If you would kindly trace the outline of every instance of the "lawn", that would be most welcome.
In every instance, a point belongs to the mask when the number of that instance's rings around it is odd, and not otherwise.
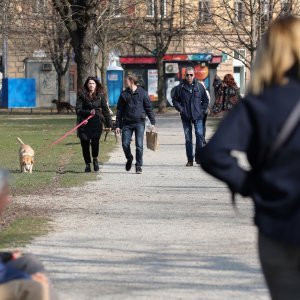
[[[88,180],[92,180],[96,179],[96,173],[84,174],[84,167],[85,167],[81,152],[80,144],[75,132],[58,144],[50,147],[50,144],[76,125],[76,119],[75,115],[69,116],[29,115],[14,116],[8,115],[0,115],[1,126],[0,127],[0,151],[1,163],[0,167],[8,169],[11,174],[11,182],[13,194],[29,194],[47,190],[59,187],[69,187],[83,184]],[[19,143],[15,137],[21,138],[25,143],[30,145],[35,151],[35,162],[32,174],[24,174],[20,173],[19,160],[18,155]],[[100,162],[103,163],[108,159],[109,154],[116,145],[114,137],[111,133],[106,142],[101,142],[100,149]]]
[[[0,129],[0,167],[9,170],[11,175],[10,182],[12,194],[15,195],[49,194],[49,198],[57,188],[66,188],[74,186],[82,185],[87,181],[96,180],[98,173],[84,173],[85,165],[82,156],[80,143],[75,132],[58,144],[51,146],[49,145],[56,140],[76,125],[76,115],[67,116],[24,114],[25,115],[15,114],[1,114],[0,117],[1,124]],[[51,228],[51,216],[42,208],[31,208],[30,203],[25,205],[19,206],[12,202],[4,214],[0,217],[0,249],[7,248],[20,247],[30,242],[33,238],[47,233]],[[18,150],[20,146],[17,137],[21,138],[25,143],[30,145],[35,151],[35,162],[32,174],[26,174],[20,173]],[[108,160],[110,153],[117,145],[113,134],[109,134],[107,141],[100,143],[100,154],[99,161],[102,163]]]

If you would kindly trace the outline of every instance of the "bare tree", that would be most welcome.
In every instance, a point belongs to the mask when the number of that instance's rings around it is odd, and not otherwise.
[[[65,101],[65,76],[69,68],[72,52],[72,47],[70,43],[70,36],[64,24],[59,16],[58,16],[56,11],[52,11],[52,14],[48,20],[44,21],[43,42],[47,50],[50,54],[51,59],[57,74],[58,100],[59,101]]]
[[[3,72],[3,77],[7,77],[7,59],[8,43],[9,35],[14,32],[18,31],[18,27],[21,28],[20,23],[19,14],[22,10],[22,0],[2,0],[0,3],[0,32],[2,40],[2,59],[1,72]]]
[[[133,47],[139,47],[156,57],[157,61],[158,77],[158,90],[159,112],[163,113],[165,111],[167,104],[165,93],[164,68],[163,59],[168,50],[173,39],[178,39],[181,35],[185,34],[187,30],[197,17],[195,13],[193,4],[188,4],[188,0],[184,3],[180,3],[176,0],[149,0],[144,2],[144,9],[141,10],[142,12],[137,19],[138,24],[134,27],[139,28],[140,34],[135,34],[131,43]]]
[[[57,75],[58,97],[59,101],[65,101],[65,75],[68,70],[71,55],[70,36],[66,28],[64,23],[56,11],[49,2],[45,1],[13,0],[18,2],[19,7],[18,16],[18,22],[15,23],[14,29],[11,33],[15,48],[21,48],[22,46],[27,55],[32,55],[33,49],[45,49],[45,54],[49,54],[55,68]]]
[[[120,47],[133,36],[135,30],[132,26],[131,20],[135,17],[134,8],[138,2],[132,0],[130,1],[123,1],[122,3],[114,1],[110,1],[102,3],[101,9],[102,13],[98,16],[97,20],[97,24],[96,39],[95,41],[99,48],[101,53],[101,74],[102,84],[106,87],[106,71],[108,63],[108,58],[109,52],[113,49],[117,49]]]
[[[94,74],[95,58],[94,52],[96,25],[97,15],[100,15],[100,4],[101,0],[51,0],[54,7],[58,12],[63,20],[71,38],[71,44],[74,50],[75,56],[75,61],[77,65],[78,76],[77,85],[81,87],[87,77]]]
[[[299,7],[299,0],[238,0],[232,1],[224,0],[216,1],[210,4],[210,1],[201,0],[203,13],[202,16],[200,10],[200,23],[206,23],[205,32],[199,31],[204,41],[213,49],[225,52],[230,56],[240,60],[244,63],[246,67],[250,69],[259,43],[270,22],[279,16],[296,12]],[[244,54],[237,50],[242,48],[248,50]],[[203,29],[203,24],[201,24],[201,29]]]

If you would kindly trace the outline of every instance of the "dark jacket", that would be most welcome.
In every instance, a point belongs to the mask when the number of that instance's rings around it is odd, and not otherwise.
[[[235,105],[239,102],[241,97],[240,94],[240,89],[237,87],[228,86],[224,84],[223,90],[224,96],[224,104],[223,110],[226,111],[232,110]]]
[[[121,93],[117,106],[116,123],[116,128],[122,128],[123,125],[144,122],[147,115],[152,125],[155,125],[155,118],[151,101],[146,90],[141,87],[139,87],[133,92],[128,88]]]
[[[78,135],[80,139],[86,140],[95,139],[99,139],[101,135],[102,129],[102,125],[101,116],[104,116],[106,125],[106,127],[111,127],[111,118],[107,102],[104,96],[100,92],[92,99],[89,98],[87,92],[83,90],[77,94],[76,111],[78,118],[78,123],[82,122],[85,119],[89,116],[92,109],[95,109],[96,112],[94,117],[90,119],[86,125],[81,126],[78,130]]]
[[[174,107],[181,113],[182,118],[195,121],[196,120],[202,119],[208,107],[209,101],[207,96],[206,91],[202,84],[195,80],[190,86],[185,80],[176,87],[172,98]]]
[[[300,245],[300,133],[300,128],[299,124],[292,135],[270,165],[264,164],[270,147],[276,138],[284,122],[299,100],[300,90],[300,80],[290,79],[286,86],[274,86],[265,90],[259,97],[248,96],[228,114],[207,146],[200,150],[200,158],[203,169],[226,183],[232,191],[253,198],[255,205],[255,222],[261,232],[274,239],[294,244]],[[246,171],[239,166],[236,159],[231,154],[232,149],[246,152],[252,171]]]
[[[28,274],[21,271],[13,268],[4,264],[0,261],[0,284],[2,284],[13,280],[22,279],[31,279],[31,278]]]

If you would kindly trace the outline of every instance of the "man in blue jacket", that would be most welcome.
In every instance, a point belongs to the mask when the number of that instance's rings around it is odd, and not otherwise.
[[[195,161],[199,164],[199,150],[203,147],[204,143],[203,128],[203,122],[202,120],[206,111],[208,107],[209,100],[206,93],[205,89],[202,84],[198,82],[195,78],[194,70],[191,66],[186,69],[186,79],[180,84],[175,88],[172,98],[174,106],[180,113],[184,131],[185,136],[185,140],[187,160],[188,160],[186,166],[193,166],[194,157],[193,144],[192,129],[192,125],[194,125],[196,138]]]
[[[143,143],[146,117],[147,115],[151,123],[151,130],[154,130],[155,118],[151,102],[146,90],[139,86],[139,79],[134,75],[130,75],[126,77],[126,80],[127,89],[121,93],[117,106],[116,123],[116,133],[119,134],[122,127],[122,145],[127,161],[125,167],[126,171],[130,171],[132,166],[133,158],[131,151],[130,145],[133,133],[135,133],[136,147],[136,174],[142,174],[143,156]]]

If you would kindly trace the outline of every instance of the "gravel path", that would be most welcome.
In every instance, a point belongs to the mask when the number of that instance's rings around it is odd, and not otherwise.
[[[53,232],[44,237],[36,239],[26,250],[36,253],[46,265],[62,300],[93,299],[240,299],[269,299],[258,264],[255,246],[255,237],[256,231],[251,221],[252,207],[249,200],[240,200],[239,206],[242,216],[236,216],[230,204],[230,198],[225,186],[207,175],[197,167],[188,168],[184,167],[186,162],[182,129],[178,116],[171,115],[157,118],[161,148],[158,153],[145,149],[143,175],[137,175],[133,172],[126,173],[124,169],[124,159],[121,147],[114,152],[108,163],[104,165],[98,181],[89,183],[83,187],[57,191],[56,197],[31,197],[29,201],[34,205],[43,202],[54,209]]]

